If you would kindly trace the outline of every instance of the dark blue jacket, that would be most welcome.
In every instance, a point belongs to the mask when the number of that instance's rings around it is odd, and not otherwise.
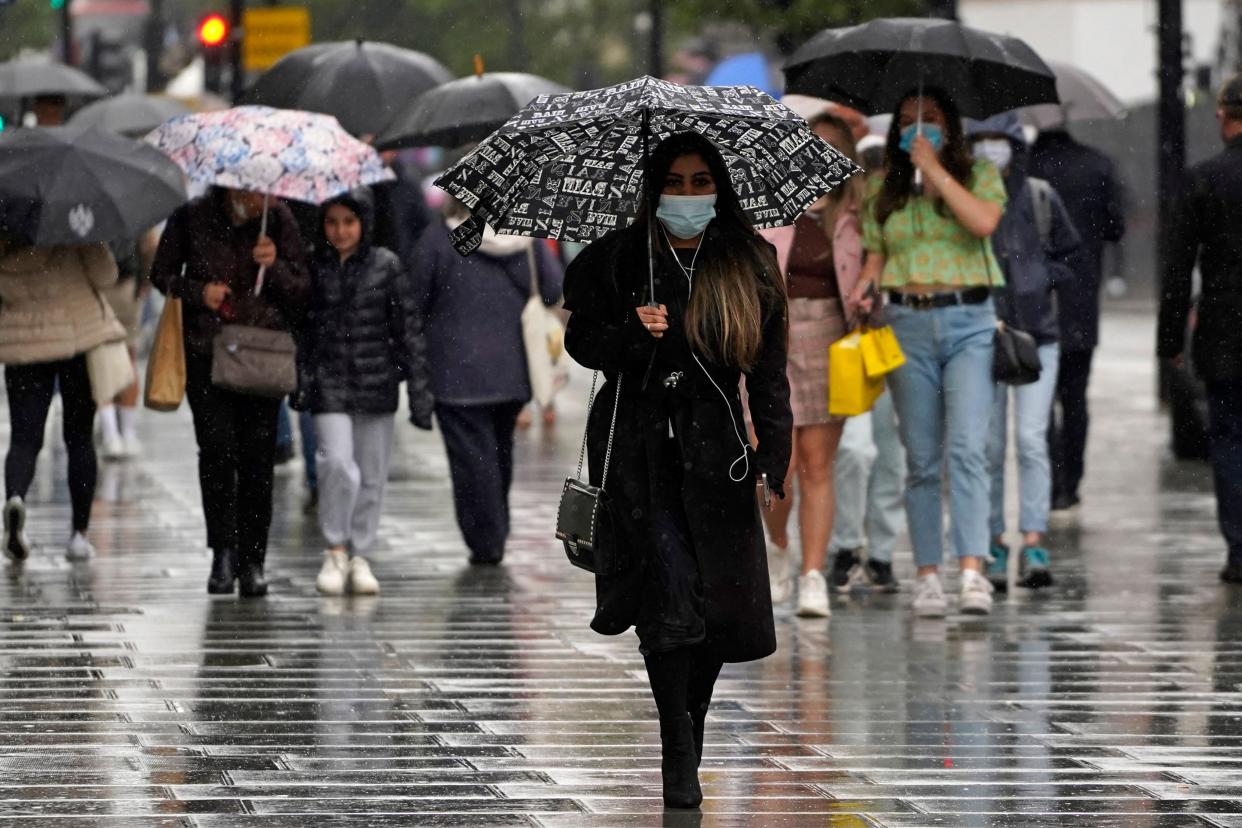
[[[1004,179],[1008,197],[1007,208],[990,240],[1004,274],[1005,286],[994,293],[998,317],[1014,327],[1031,334],[1041,346],[1059,340],[1058,305],[1063,287],[1078,278],[1071,261],[1081,250],[1081,241],[1060,198],[1054,190],[1049,193],[1051,218],[1047,244],[1041,239],[1035,204],[1027,171],[1028,153],[1016,116],[1007,113],[979,122],[968,122],[967,135],[986,133],[1006,134],[1013,149],[1013,158]]]
[[[1120,241],[1125,231],[1123,189],[1111,160],[1101,152],[1078,142],[1063,130],[1042,132],[1032,148],[1029,169],[1030,174],[1049,181],[1064,201],[1068,213],[1083,242],[1082,250],[1072,262],[1079,278],[1060,287],[1058,293],[1062,351],[1081,351],[1093,349],[1098,343],[1099,307],[1103,249],[1105,244]]]
[[[531,275],[526,252],[495,258],[480,250],[464,258],[453,249],[445,223],[437,220],[424,233],[415,251],[413,266],[415,303],[425,326],[433,392],[437,403],[456,405],[486,405],[529,400],[531,396],[520,318],[531,291]],[[563,270],[543,242],[536,240],[532,247],[537,262],[540,291],[544,304],[553,305],[562,297]]]

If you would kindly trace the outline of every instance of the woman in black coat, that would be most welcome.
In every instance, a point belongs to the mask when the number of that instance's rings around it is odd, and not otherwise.
[[[611,233],[590,246],[572,263],[566,276],[567,350],[581,364],[604,372],[607,379],[589,416],[588,439],[592,484],[600,485],[618,383],[615,442],[606,486],[616,527],[616,548],[602,549],[608,575],[597,575],[598,608],[591,627],[607,635],[636,627],[660,718],[665,804],[671,807],[696,807],[702,800],[696,772],[702,753],[704,720],[722,663],[761,659],[776,650],[762,522],[755,500],[756,485],[781,497],[791,449],[792,418],[786,374],[787,303],[773,250],[753,230],[742,211],[719,151],[701,135],[672,135],[653,152],[647,204],[659,197],[658,222],[651,222],[644,209],[631,227]],[[744,374],[758,443],[757,452],[747,442],[738,384]],[[649,305],[647,231],[654,234],[656,308]]]
[[[380,589],[365,557],[375,542],[389,463],[400,382],[407,381],[412,424],[429,430],[432,405],[425,344],[407,271],[393,252],[371,244],[373,205],[369,192],[363,188],[325,203],[320,214],[324,239],[311,265],[313,291],[310,309],[299,342],[299,391],[294,406],[314,414],[320,499],[318,511],[321,529],[328,546],[316,586],[322,594],[375,593]]]

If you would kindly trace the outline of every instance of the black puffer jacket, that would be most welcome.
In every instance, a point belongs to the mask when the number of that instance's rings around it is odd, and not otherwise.
[[[364,232],[359,249],[343,263],[328,242],[322,239],[311,265],[313,288],[311,306],[299,338],[299,390],[294,407],[314,413],[387,414],[397,410],[399,383],[407,381],[412,423],[422,428],[431,428],[432,402],[425,343],[407,272],[394,252],[370,244],[373,205],[369,192],[360,189],[325,204],[320,216],[333,204],[343,204],[361,217]]]

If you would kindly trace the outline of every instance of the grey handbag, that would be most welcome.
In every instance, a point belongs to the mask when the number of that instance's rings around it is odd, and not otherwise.
[[[297,389],[296,346],[293,337],[288,332],[246,325],[224,325],[213,341],[212,360],[212,383],[217,387],[238,393],[280,399],[292,393]]]
[[[604,532],[612,531],[607,495],[604,490],[612,453],[622,377],[619,373],[616,380],[617,388],[600,486],[594,486],[582,478],[587,442],[585,433],[576,475],[565,480],[557,516],[555,537],[563,542],[567,557],[572,565],[593,573],[605,568],[597,558]],[[587,409],[589,415],[596,398],[595,393],[598,376],[598,371],[593,377]]]

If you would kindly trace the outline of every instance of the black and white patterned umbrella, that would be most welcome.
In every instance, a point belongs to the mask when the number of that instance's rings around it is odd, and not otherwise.
[[[465,205],[473,215],[453,232],[453,244],[465,256],[480,245],[484,222],[500,233],[588,243],[632,221],[640,207],[646,148],[678,132],[697,131],[720,149],[745,213],[757,229],[792,223],[809,205],[861,169],[812,132],[803,118],[755,87],[686,87],[647,76],[604,89],[538,97],[434,182]]]

